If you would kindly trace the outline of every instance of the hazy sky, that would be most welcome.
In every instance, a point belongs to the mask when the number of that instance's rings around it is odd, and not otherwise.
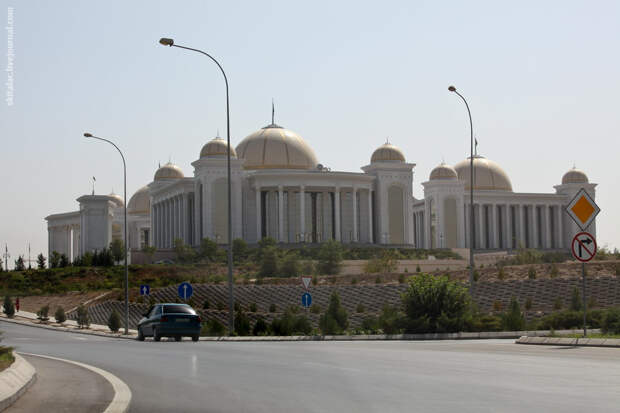
[[[3,69],[8,66],[9,30],[4,30],[1,43],[3,99],[0,103],[1,185],[0,243],[8,245],[12,262],[31,242],[33,254],[47,251],[46,215],[78,209],[76,198],[91,191],[91,176],[96,176],[96,193],[122,192],[122,163],[112,146],[82,138],[84,130],[117,141],[128,161],[128,198],[140,187],[150,182],[159,162],[174,161],[190,177],[202,146],[219,131],[226,136],[224,82],[216,66],[204,56],[157,44],[160,37],[173,37],[178,44],[203,49],[219,59],[230,79],[231,135],[234,143],[270,122],[272,97],[276,105],[276,122],[300,134],[314,149],[320,162],[334,170],[357,171],[369,162],[370,154],[387,139],[403,149],[408,161],[416,163],[413,194],[419,199],[431,169],[443,160],[453,165],[469,154],[469,125],[464,104],[446,88],[453,83],[470,102],[480,154],[499,163],[508,174],[516,192],[551,192],[573,164],[587,173],[591,182],[598,183],[596,199],[602,209],[597,224],[599,246],[620,247],[620,215],[612,205],[619,205],[620,2],[614,1],[405,1],[401,2],[271,1],[99,1],[0,1],[1,27],[12,27],[14,63],[10,73]],[[8,75],[13,74],[13,106],[5,102]],[[7,21],[12,6],[12,22]]]

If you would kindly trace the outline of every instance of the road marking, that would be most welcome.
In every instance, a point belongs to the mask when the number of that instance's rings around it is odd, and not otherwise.
[[[125,383],[117,377],[111,373],[99,368],[86,364],[70,360],[49,356],[31,353],[19,352],[19,354],[40,357],[60,361],[76,365],[84,368],[103,376],[112,386],[115,394],[112,400],[108,406],[104,411],[104,413],[125,413],[128,409],[131,401],[132,395],[131,391]]]

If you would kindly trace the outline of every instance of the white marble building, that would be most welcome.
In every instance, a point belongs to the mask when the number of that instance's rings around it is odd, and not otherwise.
[[[388,142],[373,151],[369,164],[362,167],[359,173],[334,171],[320,165],[314,151],[303,138],[291,131],[273,123],[244,138],[231,153],[233,236],[254,243],[267,235],[282,243],[319,243],[333,238],[344,243],[402,245],[420,248],[469,248],[469,158],[451,166],[442,164],[433,169],[428,180],[423,183],[424,199],[414,199],[412,192],[414,163],[408,163],[402,151]],[[227,196],[226,141],[218,137],[205,144],[193,166],[193,177],[185,177],[180,168],[170,163],[162,166],[155,173],[154,180],[133,195],[128,208],[129,243],[133,250],[150,244],[160,250],[172,249],[175,239],[181,239],[187,244],[197,246],[202,238],[208,237],[220,243],[227,243]],[[481,156],[474,156],[474,197],[476,250],[513,249],[520,246],[543,249],[566,249],[577,227],[563,210],[582,187],[594,198],[596,184],[589,183],[586,174],[574,168],[565,173],[553,193],[514,193],[509,177],[498,164]],[[104,248],[114,238],[123,236],[123,204],[117,196],[88,195],[78,198],[80,211],[48,216],[49,250],[65,253],[72,259],[85,251]],[[595,223],[588,229],[595,233]]]

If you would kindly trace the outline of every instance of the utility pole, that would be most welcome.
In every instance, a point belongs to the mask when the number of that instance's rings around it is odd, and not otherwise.
[[[5,265],[5,271],[9,272],[8,271],[8,259],[10,258],[10,254],[8,252],[8,247],[6,243],[5,244],[5,251],[4,255]]]

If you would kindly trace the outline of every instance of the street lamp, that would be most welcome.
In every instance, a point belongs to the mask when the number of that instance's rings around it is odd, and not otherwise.
[[[230,127],[229,104],[229,90],[227,77],[220,63],[213,57],[209,54],[201,50],[174,44],[174,40],[169,38],[160,38],[159,43],[165,46],[175,47],[200,53],[211,59],[219,68],[224,78],[226,89],[226,106],[227,128],[227,142],[228,146],[227,153],[227,179],[228,219],[228,252],[227,256],[228,264],[229,316],[229,334],[234,334],[234,319],[233,315],[234,307],[233,282],[233,268],[232,245],[232,224],[231,201],[231,167],[230,144]]]
[[[128,242],[127,219],[126,176],[126,164],[125,159],[123,154],[116,144],[109,140],[99,137],[95,136],[90,133],[84,133],[84,137],[87,138],[97,139],[108,143],[114,146],[121,156],[123,162],[124,184],[124,256],[125,278],[125,335],[129,334],[128,333],[128,264]]]
[[[474,202],[474,149],[473,124],[469,106],[465,98],[458,92],[454,86],[449,86],[448,90],[456,94],[462,99],[466,106],[469,117],[470,125],[470,250],[470,272],[469,276],[470,290],[470,294],[474,294],[474,273],[475,267],[474,258],[475,236],[475,225]]]

